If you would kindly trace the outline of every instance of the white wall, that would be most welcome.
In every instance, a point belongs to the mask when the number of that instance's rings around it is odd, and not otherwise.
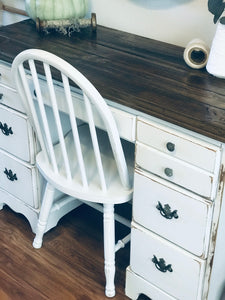
[[[6,5],[16,7],[22,9],[24,9],[24,6],[25,0],[1,0],[2,3]]]
[[[216,28],[212,21],[213,17],[208,11],[207,6],[207,0],[91,0],[91,10],[97,14],[97,22],[102,25],[130,32],[140,35],[160,40],[179,45],[184,46],[192,39],[197,37],[202,39],[209,44],[210,44]]]
[[[25,17],[20,15],[9,13],[10,12],[0,10],[0,26],[2,25],[6,25],[20,21],[24,19],[25,19]],[[24,9],[24,0],[0,0],[3,4],[14,7],[21,9]]]
[[[210,45],[216,28],[212,21],[213,17],[208,11],[207,6],[207,0],[89,0],[90,6],[90,12],[95,12],[97,15],[97,22],[98,24],[132,33],[178,45],[185,46],[192,39],[197,37],[202,39]],[[20,8],[24,8],[24,0],[2,0],[8,5],[14,5]]]

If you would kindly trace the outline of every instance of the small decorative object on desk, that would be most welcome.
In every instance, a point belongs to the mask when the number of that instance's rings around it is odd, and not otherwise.
[[[73,31],[78,31],[82,28],[91,26],[92,30],[95,31],[97,26],[96,15],[92,14],[90,19],[85,18],[88,8],[88,4],[87,0],[30,0],[25,0],[25,6],[27,14],[36,22],[36,27],[39,32],[44,32],[48,33],[50,30],[55,30],[70,36]]]
[[[210,52],[208,61],[206,67],[207,71],[211,74],[217,77],[224,78],[225,78],[225,17],[223,16],[222,15],[224,11],[225,7],[225,3],[221,0],[208,0],[208,8],[210,12],[214,15],[214,22],[215,24],[219,20],[214,38],[212,44]]]
[[[196,39],[191,40],[187,45],[184,51],[183,57],[188,66],[189,66],[194,69],[201,69],[205,67],[206,66],[209,54],[209,48],[205,42],[203,40],[199,39],[196,38]]]

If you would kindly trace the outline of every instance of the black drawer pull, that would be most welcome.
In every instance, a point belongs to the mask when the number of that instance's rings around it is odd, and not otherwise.
[[[3,96],[2,92],[1,94],[0,92],[0,100],[2,100]]]
[[[178,217],[177,210],[171,211],[171,207],[167,204],[165,204],[163,208],[162,204],[159,202],[161,201],[158,201],[158,205],[156,207],[160,212],[160,213],[164,218],[169,219],[175,218],[176,220]]]
[[[173,170],[169,168],[165,168],[164,171],[165,175],[169,177],[172,177],[173,175]]]
[[[170,264],[166,265],[165,260],[162,258],[159,259],[159,261],[155,255],[153,255],[152,261],[155,265],[156,268],[160,271],[166,273],[164,272],[170,271],[168,272],[173,272],[172,267],[172,265]]]
[[[173,152],[175,149],[175,144],[170,142],[169,141],[166,145],[166,146],[168,150],[168,151]]]
[[[3,125],[0,121],[0,128],[2,132],[4,135],[9,136],[11,134],[13,134],[12,127],[8,127],[8,126],[5,122]]]
[[[18,180],[17,177],[17,176],[15,173],[14,175],[11,169],[7,170],[7,168],[5,168],[4,172],[9,180],[12,181]]]

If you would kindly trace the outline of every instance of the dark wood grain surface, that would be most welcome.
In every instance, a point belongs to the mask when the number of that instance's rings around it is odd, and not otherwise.
[[[91,208],[83,205],[65,216],[60,220],[57,226],[44,235],[44,243],[42,248],[37,250],[32,247],[32,243],[34,235],[31,231],[29,223],[23,215],[15,213],[6,206],[0,212],[0,300],[7,300],[105,300],[109,299],[104,295],[105,282],[103,252],[103,239],[102,214]],[[118,251],[116,255],[116,274],[115,279],[116,291],[116,295],[112,300],[129,300],[125,295],[125,270],[129,263],[129,243],[126,247]],[[127,234],[129,230],[118,223],[116,229],[116,234],[118,239],[122,238]]]
[[[35,24],[32,19],[0,28],[0,59],[11,63],[16,55],[23,50],[30,48],[38,48],[52,52],[65,59],[79,70],[91,81],[105,98],[127,106],[131,108],[202,134],[220,141],[225,142],[225,81],[208,74],[205,69],[201,70],[195,70],[188,67],[183,60],[183,48],[104,27],[98,26],[96,34],[92,33],[89,29],[83,30],[79,33],[75,33],[70,37],[55,33],[47,34],[40,34],[36,31]]]

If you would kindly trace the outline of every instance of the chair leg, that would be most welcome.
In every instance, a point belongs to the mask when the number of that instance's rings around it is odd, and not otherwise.
[[[114,209],[114,205],[112,204],[104,204],[104,212],[103,216],[104,220],[104,263],[106,282],[105,293],[107,297],[114,297],[115,295],[115,287],[114,283],[115,271],[115,228]]]
[[[33,242],[33,247],[37,249],[40,248],[41,248],[43,239],[43,237],[46,227],[49,215],[52,205],[54,197],[54,193],[55,189],[51,184],[47,183],[41,207],[39,218],[37,226],[36,235]]]

